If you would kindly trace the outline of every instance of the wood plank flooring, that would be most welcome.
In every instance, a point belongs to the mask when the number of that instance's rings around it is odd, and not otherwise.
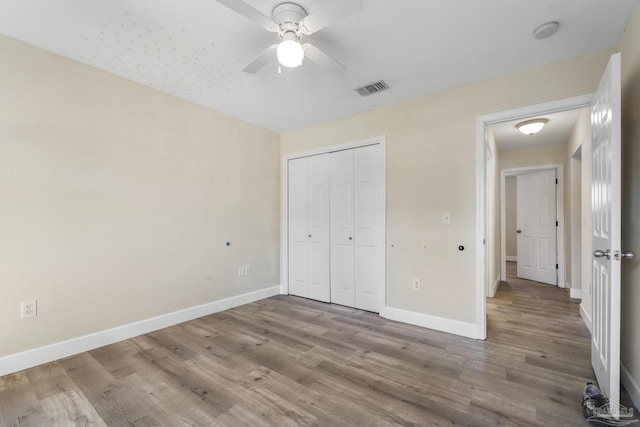
[[[581,415],[581,394],[586,381],[592,381],[589,334],[578,314],[579,306],[564,290],[540,284],[512,279],[501,284],[495,298],[488,300],[488,341],[477,341],[385,320],[369,312],[287,296],[277,296],[0,378],[0,426],[440,426],[569,426],[588,425]]]

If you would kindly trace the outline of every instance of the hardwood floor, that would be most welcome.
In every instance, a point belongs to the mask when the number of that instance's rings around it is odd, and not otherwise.
[[[369,312],[287,296],[274,297],[0,378],[0,426],[14,426],[318,426],[499,426],[568,426],[587,425],[581,413],[581,394],[586,382],[592,380],[589,334],[578,314],[579,306],[563,289],[512,279],[501,284],[495,298],[488,300],[488,341],[477,341],[385,320]]]

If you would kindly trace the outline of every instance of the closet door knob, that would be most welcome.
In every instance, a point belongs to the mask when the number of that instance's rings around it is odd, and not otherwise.
[[[353,240],[353,238],[351,237],[347,238],[350,240]]]

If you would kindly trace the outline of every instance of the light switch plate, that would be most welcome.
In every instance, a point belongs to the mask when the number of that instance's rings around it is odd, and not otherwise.
[[[446,225],[450,225],[451,223],[451,212],[447,211],[446,212],[442,212],[442,224]]]

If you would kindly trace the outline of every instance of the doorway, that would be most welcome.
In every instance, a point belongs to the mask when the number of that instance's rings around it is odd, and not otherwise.
[[[589,107],[592,98],[591,94],[577,97],[569,98],[491,114],[477,117],[476,125],[476,180],[477,184],[476,191],[477,208],[476,215],[477,220],[476,235],[476,281],[476,312],[477,316],[476,323],[478,328],[477,335],[478,339],[486,339],[487,334],[486,327],[487,323],[486,316],[486,300],[488,287],[487,274],[489,264],[494,263],[499,255],[502,260],[502,254],[498,255],[495,251],[496,245],[488,245],[487,240],[492,238],[487,229],[487,208],[488,204],[487,195],[487,169],[488,161],[486,147],[493,142],[489,126],[514,120],[525,120],[533,117]],[[487,250],[488,246],[494,248],[490,254]],[[564,284],[564,272],[561,279]],[[559,189],[564,186],[558,185]]]
[[[551,164],[531,167],[502,169],[500,173],[500,207],[501,251],[500,255],[501,275],[503,281],[507,276],[507,261],[518,261],[518,277],[542,282],[555,285],[561,288],[565,288],[566,276],[565,244],[564,203],[564,164]],[[551,257],[554,263],[547,268],[556,268],[553,281],[539,279],[537,275],[529,275],[522,271],[523,255],[520,241],[524,240],[521,233],[517,233],[518,230],[527,232],[518,226],[519,221],[515,220],[515,228],[509,211],[514,207],[509,203],[508,193],[513,189],[507,185],[510,179],[515,179],[532,174],[554,172],[556,181],[555,188],[555,211],[553,216],[555,223],[555,244],[554,253]],[[516,205],[516,217],[522,214],[523,208]],[[512,248],[513,244],[512,239],[516,244],[516,250],[510,252],[507,248]]]

